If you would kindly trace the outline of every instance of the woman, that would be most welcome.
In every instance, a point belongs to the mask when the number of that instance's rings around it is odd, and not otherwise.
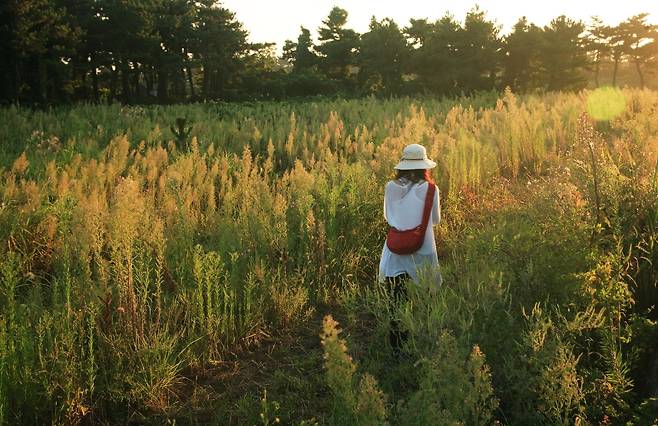
[[[412,144],[404,147],[402,159],[395,168],[397,172],[396,178],[386,184],[384,200],[384,216],[390,226],[400,230],[410,229],[418,226],[421,222],[428,186],[433,184],[428,171],[436,166],[435,162],[427,158],[426,149],[420,144]],[[409,280],[418,284],[421,277],[431,285],[441,285],[441,276],[438,270],[438,258],[432,225],[438,224],[440,220],[440,211],[439,192],[437,187],[432,202],[431,214],[422,245],[415,253],[402,255],[394,253],[384,243],[379,269],[380,280],[386,282],[391,288],[394,307],[407,298],[407,285]],[[389,338],[396,353],[407,335],[399,329],[399,320],[392,320]]]

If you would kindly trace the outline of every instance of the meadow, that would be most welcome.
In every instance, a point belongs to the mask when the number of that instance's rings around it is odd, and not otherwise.
[[[490,93],[462,99],[407,98],[162,106],[82,105],[41,110],[7,107],[0,109],[0,391],[0,424],[301,424],[305,425],[654,424],[658,421],[658,112],[658,91],[626,89],[528,95]],[[375,280],[387,227],[382,214],[383,190],[404,145],[421,142],[438,165],[432,174],[440,189],[443,220],[436,230],[443,286],[414,286],[409,302],[393,310],[388,289]],[[401,357],[395,357],[386,340],[391,317],[399,318],[411,335]]]

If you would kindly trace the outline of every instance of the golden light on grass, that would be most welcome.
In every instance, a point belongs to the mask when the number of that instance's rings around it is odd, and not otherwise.
[[[604,87],[600,88],[597,88],[588,95],[587,104],[587,111],[591,117],[599,121],[605,121],[613,119],[622,113],[626,107],[626,99],[622,91],[613,87]]]

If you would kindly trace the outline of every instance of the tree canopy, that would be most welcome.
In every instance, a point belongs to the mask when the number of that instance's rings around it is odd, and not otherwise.
[[[449,14],[435,21],[412,19],[404,27],[390,18],[373,19],[363,35],[348,27],[348,11],[339,7],[332,8],[315,34],[302,26],[296,41],[287,40],[279,58],[274,43],[248,43],[248,32],[233,13],[216,0],[8,0],[0,4],[0,102],[43,105],[79,101],[116,101],[131,103],[280,98],[291,96],[339,94],[350,96],[373,94],[394,95],[420,93],[449,96],[511,87],[514,91],[578,90],[586,86],[593,75],[594,84],[617,84],[619,66],[631,66],[642,87],[658,68],[658,27],[648,23],[648,14],[638,14],[613,27],[594,17],[589,25],[562,15],[541,28],[521,17],[510,33],[502,36],[499,26],[476,6],[461,21]],[[601,68],[612,69],[611,81],[602,81]]]

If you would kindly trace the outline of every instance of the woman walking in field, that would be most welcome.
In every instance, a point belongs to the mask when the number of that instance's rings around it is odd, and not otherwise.
[[[411,144],[404,148],[402,158],[395,168],[397,172],[396,178],[386,183],[384,201],[384,216],[391,228],[383,248],[379,269],[380,280],[386,282],[392,292],[394,308],[407,298],[407,286],[410,281],[416,284],[422,279],[430,285],[441,285],[441,276],[438,270],[438,258],[432,225],[438,224],[440,220],[440,212],[439,191],[430,176],[430,170],[436,166],[435,162],[427,158],[426,149],[420,144]],[[389,338],[393,349],[398,353],[407,333],[400,330],[399,320],[392,320]]]

